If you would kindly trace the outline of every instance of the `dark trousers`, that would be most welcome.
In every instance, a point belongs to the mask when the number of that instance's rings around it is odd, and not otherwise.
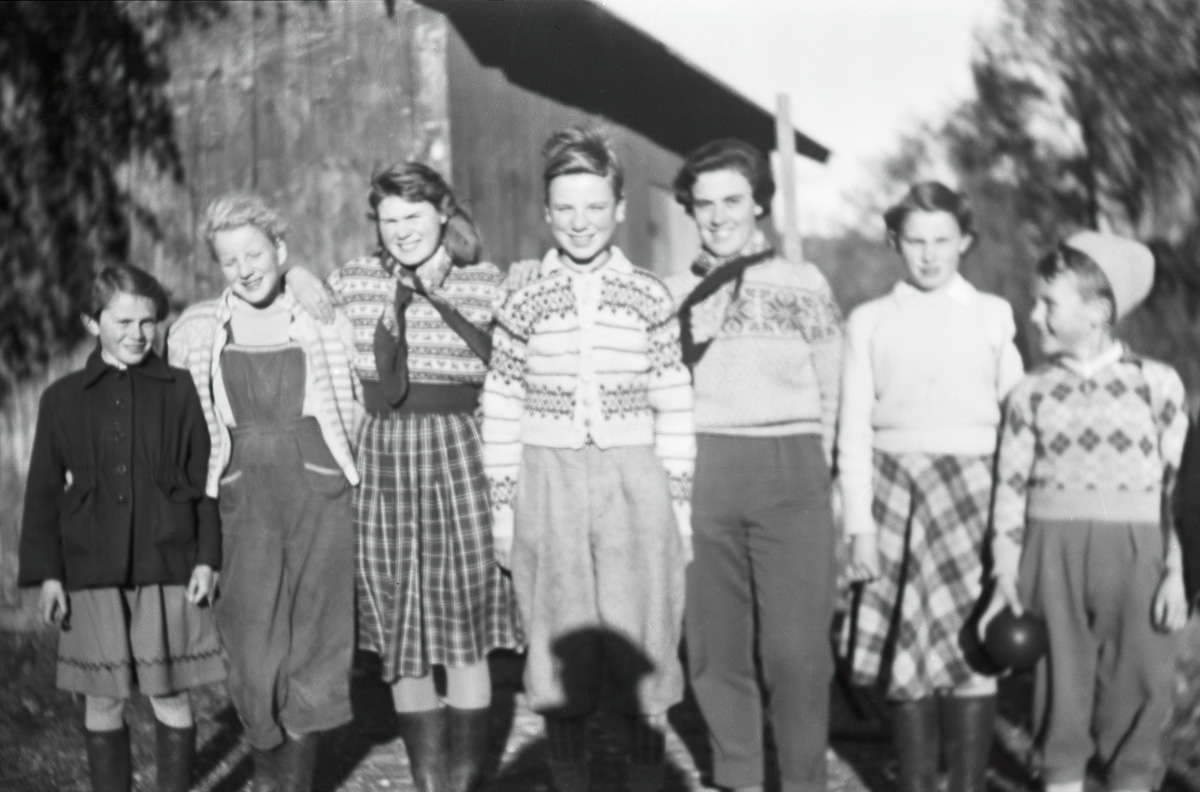
[[[354,649],[354,544],[348,484],[312,425],[298,430],[244,432],[234,436],[234,458],[219,491],[225,558],[216,613],[221,638],[229,657],[228,689],[253,747],[267,751],[282,742],[284,729],[297,735],[328,730],[351,720],[349,681]]]
[[[1165,773],[1162,742],[1173,707],[1174,673],[1177,644],[1175,636],[1157,631],[1152,624],[1152,603],[1163,574],[1163,533],[1158,523],[1106,523],[1083,520],[1032,520],[1028,530],[1020,568],[1020,593],[1025,606],[1045,619],[1049,636],[1049,655],[1038,664],[1035,680],[1034,724],[1044,779],[1051,784],[1084,779],[1086,763],[1095,755],[1112,789],[1155,789]]]
[[[778,755],[783,792],[824,790],[832,652],[829,632],[835,591],[834,528],[830,503],[830,477],[818,435],[765,438],[699,435],[693,504],[694,556],[687,577],[686,630],[691,682],[708,727],[717,784],[734,787],[762,783],[764,776],[762,690],[754,661],[757,648]]]

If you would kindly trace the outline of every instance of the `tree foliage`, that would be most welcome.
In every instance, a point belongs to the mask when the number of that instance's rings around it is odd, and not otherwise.
[[[174,139],[171,107],[165,92],[168,75],[164,43],[183,25],[221,13],[219,2],[85,2],[6,2],[0,32],[0,282],[0,396],[82,332],[76,311],[92,272],[108,263],[126,260],[131,222],[146,222],[153,228],[152,218],[131,201],[123,167],[137,157],[181,179],[181,161]]]

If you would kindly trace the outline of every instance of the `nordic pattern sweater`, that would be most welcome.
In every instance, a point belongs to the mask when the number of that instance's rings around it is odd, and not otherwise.
[[[512,536],[512,504],[524,445],[580,449],[590,442],[601,448],[651,444],[669,475],[673,503],[681,532],[690,535],[690,503],[695,454],[692,389],[688,370],[682,363],[678,327],[668,290],[655,276],[629,262],[619,249],[612,248],[610,258],[598,267],[585,270],[563,261],[554,250],[542,262],[540,279],[512,293],[497,314],[492,361],[482,396],[484,461],[491,488],[497,537]]]

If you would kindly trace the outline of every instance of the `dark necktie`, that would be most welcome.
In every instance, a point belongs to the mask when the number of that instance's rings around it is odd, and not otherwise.
[[[774,257],[775,251],[769,248],[761,252],[734,259],[718,266],[709,272],[683,301],[678,311],[683,362],[690,368],[694,368],[704,354],[711,343],[711,339],[703,342],[695,342],[691,324],[691,313],[694,306],[704,301],[726,283],[736,278],[740,281],[746,269],[753,265]]]

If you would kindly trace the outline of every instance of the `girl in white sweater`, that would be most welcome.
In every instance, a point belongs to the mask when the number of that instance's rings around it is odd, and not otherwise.
[[[964,198],[938,182],[917,183],[905,198],[885,214],[889,242],[904,260],[905,277],[889,294],[858,307],[848,319],[837,446],[846,533],[850,541],[851,577],[865,584],[849,641],[855,678],[861,684],[885,683],[893,714],[893,731],[900,762],[902,791],[929,792],[938,788],[939,756],[946,756],[951,790],[970,792],[983,791],[994,710],[995,681],[981,674],[974,632],[966,626],[982,590],[984,540],[993,485],[993,465],[1003,397],[1024,371],[1014,343],[1015,325],[1010,306],[1001,298],[979,292],[957,273],[963,257],[974,241],[971,212]]]

